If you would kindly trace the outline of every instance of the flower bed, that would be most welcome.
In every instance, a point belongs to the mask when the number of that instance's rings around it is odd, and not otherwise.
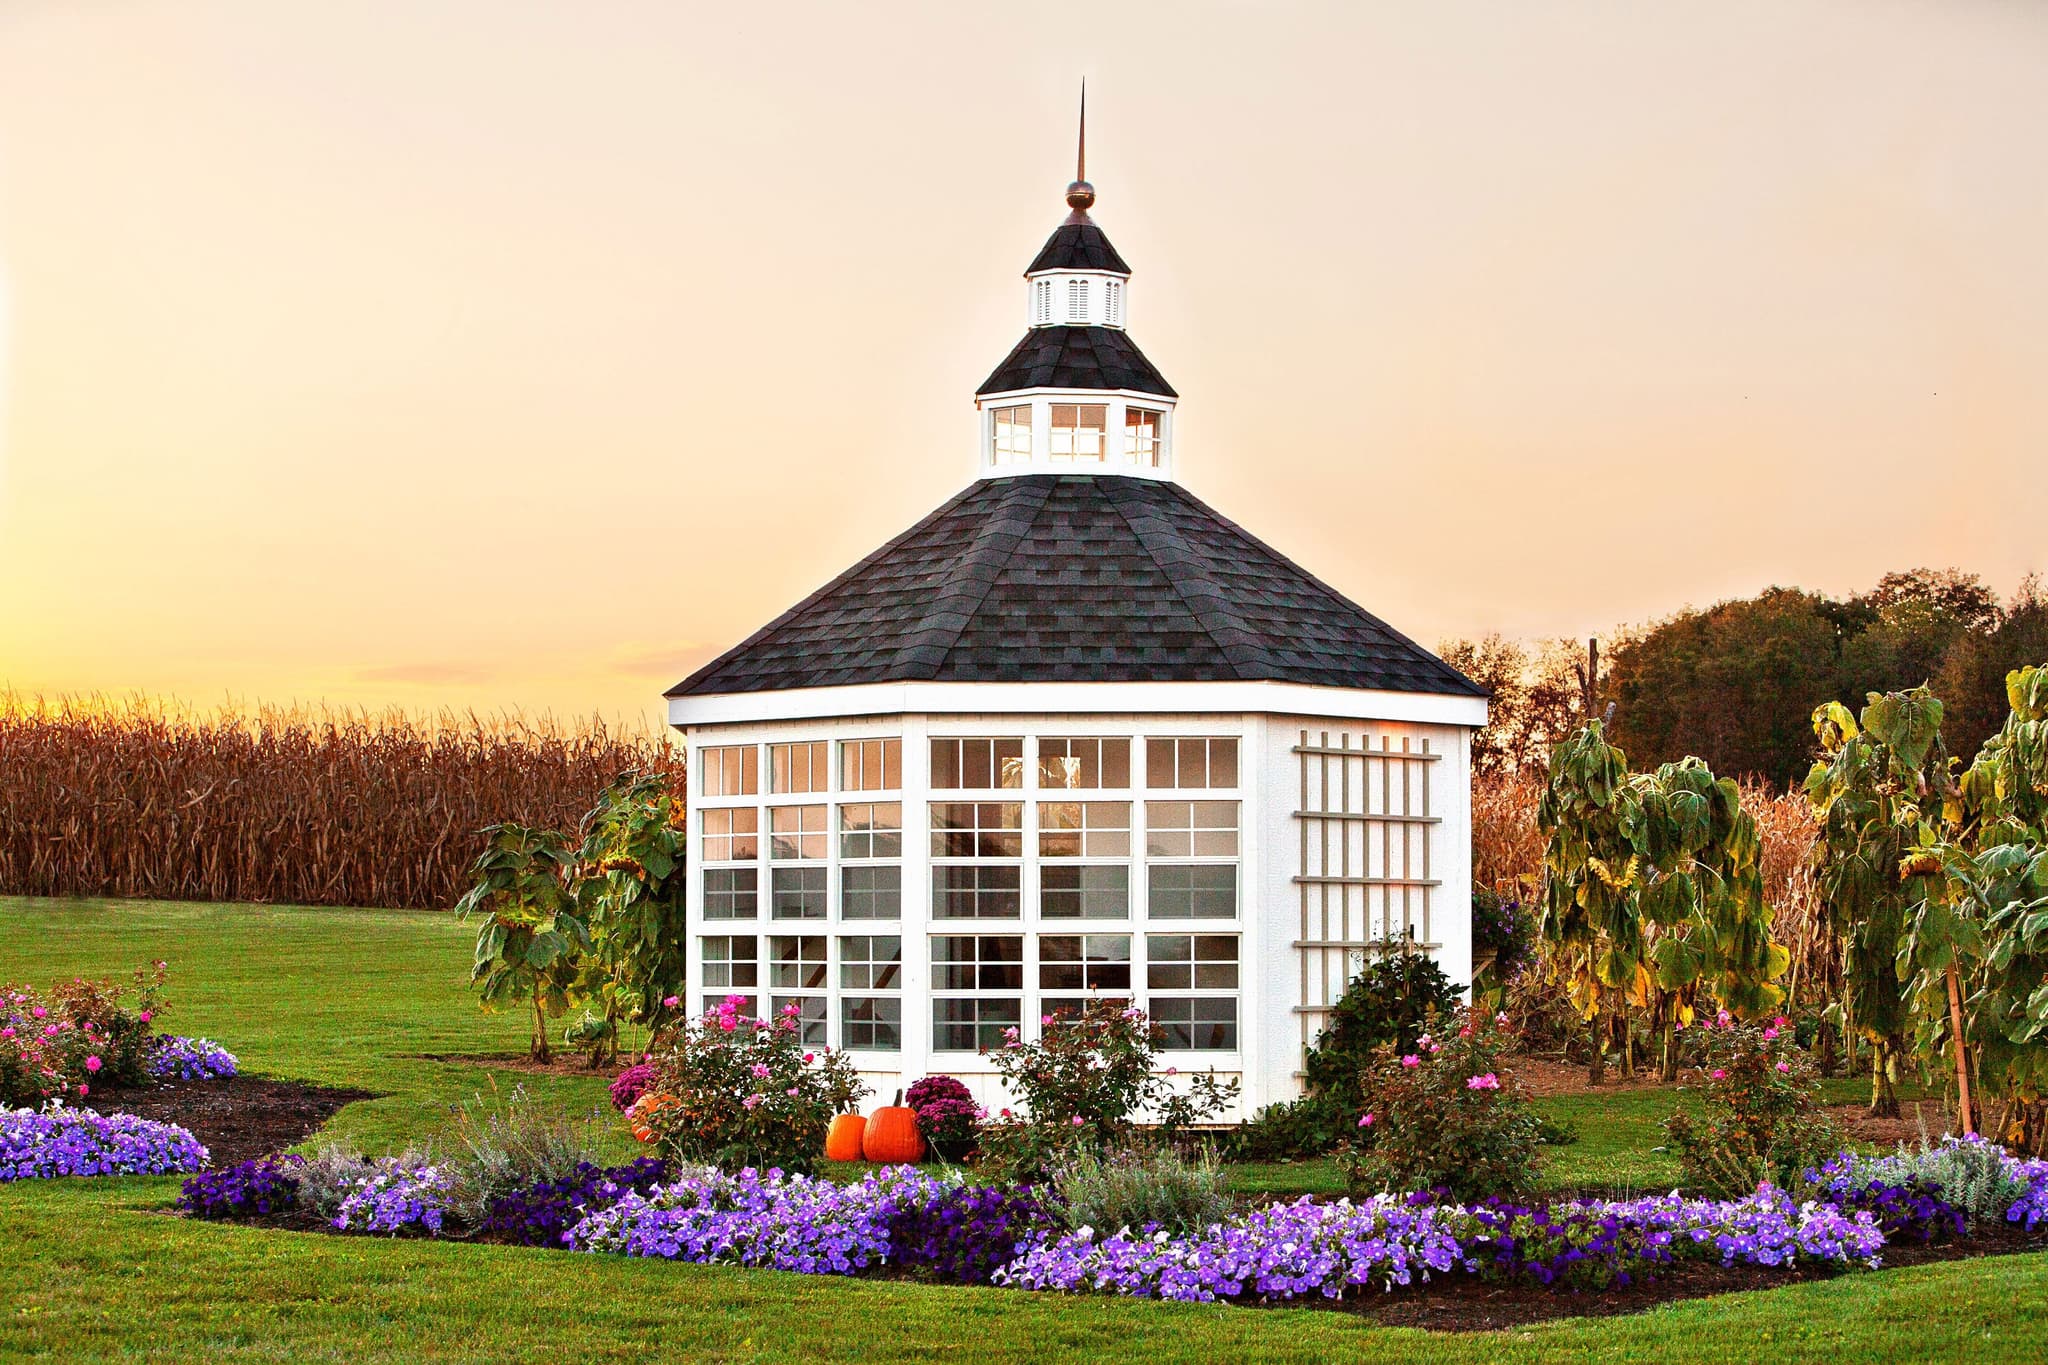
[[[208,1160],[208,1149],[184,1128],[122,1114],[108,1115],[58,1108],[42,1110],[0,1110],[0,1181],[83,1176],[186,1173],[201,1170]]]
[[[335,1230],[445,1236],[479,1232],[576,1250],[831,1275],[891,1273],[1041,1291],[1243,1303],[1358,1302],[1387,1290],[1436,1282],[1455,1297],[1461,1285],[1600,1292],[1655,1280],[1668,1271],[1691,1286],[1755,1287],[1759,1275],[1876,1267],[1889,1237],[1906,1244],[1963,1235],[1965,1205],[1943,1199],[1941,1183],[1913,1173],[1872,1174],[1882,1159],[1845,1155],[1806,1177],[1801,1198],[1767,1184],[1741,1199],[1690,1198],[1675,1193],[1628,1200],[1461,1204],[1431,1194],[1265,1205],[1180,1236],[1160,1228],[1064,1231],[1030,1186],[967,1185],[955,1171],[936,1176],[906,1165],[878,1170],[846,1184],[779,1170],[684,1168],[670,1179],[657,1161],[604,1170],[591,1166],[499,1199],[482,1228],[463,1227],[454,1212],[448,1168],[418,1156],[364,1164],[341,1187]],[[1996,1177],[1996,1196],[1966,1206],[1996,1226],[1993,1243],[2048,1222],[2048,1162],[2020,1161],[1981,1144],[1963,1152]],[[191,1211],[235,1216],[278,1194],[288,1170],[258,1170],[186,1192]],[[1947,1148],[1918,1160],[1948,1159]]]
[[[223,1046],[209,1039],[164,1035],[156,1038],[148,1063],[149,1075],[154,1079],[195,1081],[232,1078],[238,1074],[238,1058]]]

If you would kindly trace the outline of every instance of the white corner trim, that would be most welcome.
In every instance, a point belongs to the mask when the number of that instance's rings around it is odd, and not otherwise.
[[[668,699],[668,721],[676,727],[885,714],[1238,713],[1305,716],[1476,727],[1487,723],[1486,699],[1452,695],[1341,688],[1279,682],[995,682],[987,683],[922,681],[675,697]]]

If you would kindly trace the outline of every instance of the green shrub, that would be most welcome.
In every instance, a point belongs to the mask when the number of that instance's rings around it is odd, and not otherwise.
[[[1233,1206],[1224,1189],[1224,1171],[1213,1150],[1204,1146],[1190,1156],[1169,1147],[1129,1146],[1100,1153],[1085,1149],[1070,1156],[1053,1174],[1052,1184],[1058,1203],[1054,1213],[1070,1229],[1089,1227],[1106,1234],[1123,1229],[1196,1233],[1227,1218]]]
[[[1893,1155],[1881,1156],[1844,1152],[1841,1157],[1847,1174],[1858,1184],[1878,1180],[1900,1185],[1913,1177],[1939,1187],[1940,1198],[1962,1211],[1971,1222],[1997,1226],[2005,1220],[2008,1210],[2027,1193],[2031,1183],[2019,1174],[2002,1147],[1979,1137],[1944,1137],[1937,1145],[1923,1133],[1917,1149],[1901,1144]]]
[[[1231,1159],[1241,1161],[1291,1161],[1323,1155],[1335,1150],[1350,1134],[1358,1116],[1355,1110],[1327,1096],[1307,1095],[1292,1101],[1264,1107],[1230,1134],[1226,1145]]]
[[[482,1226],[494,1200],[542,1182],[559,1181],[572,1176],[580,1163],[603,1165],[602,1156],[591,1144],[588,1122],[538,1104],[522,1087],[515,1087],[502,1110],[485,1110],[480,1102],[464,1107],[446,1144],[453,1157],[443,1162],[448,1172],[449,1206],[468,1227]]]
[[[1450,980],[1432,959],[1403,940],[1387,940],[1375,946],[1376,957],[1349,985],[1330,1013],[1330,1018],[1307,1055],[1304,1071],[1309,1094],[1328,1097],[1345,1107],[1355,1107],[1361,1099],[1359,1082],[1377,1048],[1391,1045],[1403,1053],[1411,1053],[1435,1016],[1447,1016],[1460,1006],[1462,988]]]
[[[371,1173],[374,1165],[356,1149],[329,1141],[323,1144],[293,1172],[299,1183],[297,1200],[300,1207],[311,1210],[324,1218],[332,1218],[356,1181]],[[421,1149],[407,1149],[407,1164],[422,1165],[433,1163],[432,1153]]]
[[[1682,1111],[1666,1120],[1665,1129],[1689,1185],[1703,1193],[1726,1197],[1742,1197],[1766,1180],[1788,1190],[1806,1169],[1817,1166],[1841,1149],[1844,1139],[1822,1110],[1816,1071],[1807,1054],[1797,1049],[1783,1017],[1766,1026],[1735,1023],[1724,1011],[1703,1029],[1708,1075],[1704,1093],[1704,1112],[1697,1117]]]
[[[1493,1015],[1463,1010],[1448,1020],[1448,1036],[1420,1035],[1412,1053],[1384,1044],[1374,1052],[1362,1078],[1363,1111],[1355,1121],[1354,1136],[1341,1154],[1349,1187],[1355,1195],[1440,1189],[1461,1200],[1526,1194],[1534,1187],[1540,1124],[1517,1085],[1501,1075],[1511,1036]]]

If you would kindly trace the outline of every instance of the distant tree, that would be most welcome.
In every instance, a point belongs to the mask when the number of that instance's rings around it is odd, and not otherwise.
[[[1484,774],[1541,773],[1547,765],[1550,747],[1581,722],[1579,691],[1571,670],[1577,646],[1571,641],[1546,641],[1534,652],[1521,643],[1492,633],[1475,641],[1452,639],[1439,642],[1439,656],[1490,692],[1488,724],[1475,737],[1473,751],[1474,770]]]
[[[1904,608],[1931,611],[1960,624],[1964,629],[1984,633],[1996,628],[2003,616],[1996,594],[1980,577],[1952,567],[1940,570],[1921,568],[1908,571],[1885,573],[1870,592],[1854,599],[1884,613]]]
[[[1697,755],[1717,773],[1756,778],[1781,787],[1805,771],[1812,746],[1811,715],[1816,701],[1837,695],[1843,642],[1850,619],[1841,604],[1802,590],[1773,587],[1753,599],[1725,602],[1703,611],[1688,610],[1611,646],[1609,679],[1601,695],[1617,704],[1613,739],[1648,766]]]
[[[1946,659],[1967,641],[1990,635],[2004,618],[1995,593],[1979,577],[1953,569],[1921,569],[1883,575],[1874,589],[1845,603],[1850,631],[1844,640],[1840,684],[1840,694],[1854,697],[1874,692],[1901,691],[1928,684],[1939,675]],[[1997,728],[2005,713],[2001,704],[1985,731]],[[2003,702],[2002,682],[1991,702]]]
[[[1972,754],[2003,726],[2009,710],[2005,676],[2011,671],[2048,658],[2048,596],[2038,575],[2025,578],[1989,632],[1972,632],[1959,639],[1944,658],[1933,685],[1946,703],[1944,730],[1958,754]]]

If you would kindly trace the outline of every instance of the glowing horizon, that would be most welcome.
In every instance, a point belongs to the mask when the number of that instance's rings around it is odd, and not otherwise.
[[[1097,8],[1083,43],[1021,42],[1000,12],[913,4],[803,10],[803,22],[651,1],[574,12],[538,1],[352,5],[198,2],[18,6],[0,16],[0,690],[536,713],[644,722],[663,691],[957,492],[974,469],[972,390],[1023,331],[1022,268],[1065,211],[1076,84],[1087,75],[1093,214],[1133,267],[1131,334],[1179,391],[1178,473],[1196,494],[1426,646],[1446,636],[1577,637],[1781,583],[1844,595],[1916,564],[1977,571],[2003,593],[2047,564],[2048,168],[2035,152],[2048,116],[2048,10],[2005,6],[1726,5],[1699,15],[1595,6],[1325,5]]]

